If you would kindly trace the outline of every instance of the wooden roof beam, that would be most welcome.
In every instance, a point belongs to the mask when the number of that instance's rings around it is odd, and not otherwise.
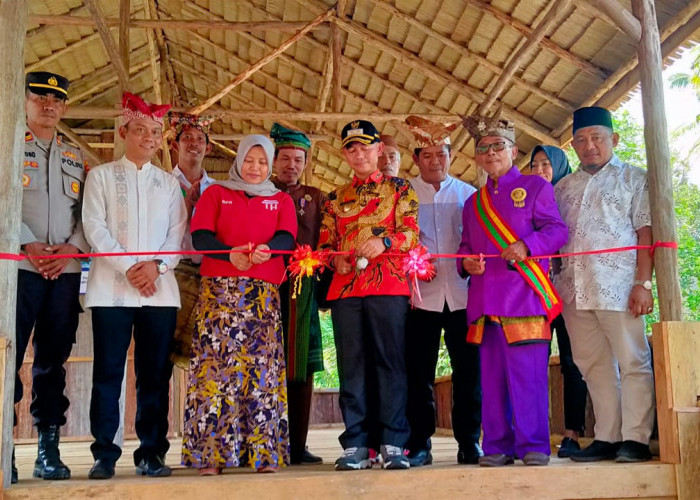
[[[335,6],[315,18],[312,22],[308,23],[305,27],[286,40],[266,56],[261,59],[247,68],[228,84],[203,103],[194,107],[189,111],[193,114],[200,114],[218,101],[225,95],[242,82],[246,80],[257,71],[282,53],[317,25],[326,20],[335,14]]]
[[[389,2],[389,0],[373,0],[374,3],[389,12],[395,17],[403,21],[422,32],[430,37],[438,40],[446,46],[457,52],[464,58],[471,60],[493,72],[496,76],[500,76],[504,70],[502,67],[483,56],[473,52],[461,44],[427,26],[413,17],[401,11]],[[574,111],[574,106],[566,102],[555,95],[542,89],[538,86],[530,83],[515,75],[512,75],[510,80],[513,84],[530,92],[565,110],[570,111]]]
[[[305,21],[246,22],[214,21],[172,19],[160,21],[153,19],[132,19],[129,25],[129,29],[135,29],[192,30],[196,29],[221,30],[240,32],[274,31],[281,32],[295,32],[305,27],[309,23]],[[93,18],[85,16],[59,15],[30,15],[30,22],[44,26],[85,26],[96,27],[96,22]],[[111,27],[117,27],[120,23],[119,18],[105,18],[105,23]],[[81,6],[74,10],[81,10]]]
[[[353,21],[341,20],[336,20],[342,29],[359,36],[364,40],[376,46],[389,53],[403,64],[449,87],[479,104],[486,99],[486,95],[482,92],[469,86],[446,71],[436,66],[429,64],[416,55],[382,36]],[[520,129],[545,144],[556,144],[551,135],[551,131],[531,118],[505,105],[502,107],[504,117],[514,120]],[[299,0],[304,4],[308,0]]]
[[[174,71],[170,59],[164,33],[162,29],[159,27],[152,30],[156,38],[156,45],[158,50],[162,73],[164,74],[167,85],[168,92],[165,92],[165,87],[161,86],[161,100],[179,104],[180,98],[179,93],[179,89],[175,82]],[[145,0],[147,3],[146,9],[147,13],[146,17],[154,20],[158,22],[162,21],[156,5],[155,0]]]
[[[93,33],[63,48],[51,53],[51,54],[25,67],[26,72],[36,71],[45,66],[45,65],[61,58],[65,55],[72,51],[82,48],[96,40],[100,37],[99,33]]]
[[[637,55],[635,54],[606,80],[587,100],[582,103],[581,107],[597,105],[609,106],[610,102],[603,101],[616,101],[626,94],[640,82]],[[660,39],[662,43],[662,54],[665,58],[696,31],[697,23],[690,23],[691,19],[700,14],[700,0],[689,0],[687,6],[677,13],[660,31]],[[571,138],[570,128],[574,117],[569,116],[562,124],[553,131],[554,136],[558,138],[561,144],[568,144]]]
[[[526,41],[513,56],[501,73],[493,87],[487,94],[485,100],[478,106],[478,115],[485,116],[492,106],[501,96],[517,71],[529,61],[542,40],[552,28],[563,16],[568,15],[573,0],[553,0],[549,5],[548,10],[535,30],[528,36]]]
[[[130,11],[131,4],[130,0],[119,0],[119,29],[118,44],[120,58],[126,73],[126,80],[128,85],[129,77],[130,55],[129,25]],[[127,87],[122,87],[122,90],[127,90]]]
[[[582,70],[603,80],[609,76],[607,72],[598,67],[592,63],[580,57],[552,42],[549,38],[545,37],[540,42],[542,48],[551,52],[560,58],[572,64]],[[481,0],[467,0],[467,3],[482,11],[491,15],[505,25],[510,27],[521,33],[525,37],[529,37],[534,30],[522,22],[514,18],[492,5]]]
[[[97,30],[101,38],[108,57],[114,66],[117,74],[120,87],[124,90],[129,90],[129,84],[128,71],[124,64],[120,52],[112,36],[110,29],[107,25],[103,11],[97,0],[84,0],[85,5],[90,12],[96,24]]]
[[[637,18],[616,0],[585,0],[589,3],[609,17],[615,24],[619,28],[631,38],[635,44],[640,41],[642,33],[641,24]]]

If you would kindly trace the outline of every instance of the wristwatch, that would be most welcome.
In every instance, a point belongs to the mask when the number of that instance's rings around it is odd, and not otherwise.
[[[154,262],[156,263],[158,272],[160,275],[167,273],[168,269],[169,269],[167,264],[163,261],[159,259],[155,259]]]
[[[638,285],[642,286],[645,290],[651,291],[652,289],[652,282],[649,280],[638,280],[634,282],[634,285]]]
[[[387,250],[391,248],[392,244],[392,242],[391,238],[387,237],[384,237],[383,239],[383,243],[385,247]]]

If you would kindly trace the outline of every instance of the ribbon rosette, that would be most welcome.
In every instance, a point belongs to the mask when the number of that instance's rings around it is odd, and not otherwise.
[[[309,245],[303,245],[296,248],[291,257],[288,268],[290,275],[294,277],[294,285],[292,298],[296,298],[297,294],[301,292],[302,280],[306,277],[312,277],[316,270],[326,265],[321,253],[317,251],[312,250]]]
[[[432,263],[431,256],[426,247],[422,245],[418,245],[407,252],[402,261],[402,266],[403,272],[407,274],[412,285],[412,293],[417,296],[419,300],[422,300],[418,284],[418,280],[426,281],[430,281],[436,276],[436,270],[434,264]],[[413,302],[413,294],[410,302]]]

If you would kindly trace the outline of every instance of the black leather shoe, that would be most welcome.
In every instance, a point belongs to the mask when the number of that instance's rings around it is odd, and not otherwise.
[[[146,475],[152,477],[169,477],[172,473],[171,468],[164,464],[164,461],[161,457],[154,456],[143,458],[136,467],[136,475]]]
[[[630,440],[624,440],[616,455],[615,461],[621,463],[630,463],[648,461],[653,458],[648,445],[638,442]]]
[[[104,459],[97,459],[92,467],[88,473],[88,479],[96,479],[98,480],[109,479],[113,477],[115,473],[115,463]]]
[[[291,456],[290,463],[293,465],[319,465],[323,463],[322,458],[313,454],[306,449],[305,449],[299,454],[295,454]]]
[[[459,450],[457,456],[457,460],[459,464],[470,464],[474,465],[479,463],[479,459],[484,456],[484,454],[479,444],[477,443],[473,443],[468,445],[460,445]]]
[[[11,484],[16,484],[18,481],[18,471],[16,467],[15,456],[15,449],[13,445],[12,457],[11,470]]]
[[[561,442],[557,455],[560,458],[569,458],[574,453],[578,452],[580,449],[580,444],[576,441],[568,437],[564,437]]]
[[[35,462],[33,474],[34,478],[42,478],[46,480],[60,480],[69,479],[71,475],[70,469],[60,460],[59,443],[59,426],[55,425],[38,427],[38,456]]]
[[[414,452],[410,452],[407,457],[410,465],[410,467],[418,467],[426,465],[431,465],[433,461],[433,457],[429,450],[419,449]]]
[[[577,462],[593,462],[607,460],[614,460],[620,447],[620,443],[612,443],[598,440],[594,440],[589,446],[581,450],[571,454],[570,459]]]

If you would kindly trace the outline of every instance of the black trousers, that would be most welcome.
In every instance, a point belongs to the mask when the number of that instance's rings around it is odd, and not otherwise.
[[[430,438],[436,430],[436,408],[433,391],[433,386],[441,336],[443,330],[452,369],[452,425],[455,438],[460,446],[478,443],[481,431],[481,397],[479,347],[466,342],[467,326],[465,309],[451,311],[446,303],[442,312],[427,311],[415,308],[408,311],[407,328],[408,399],[408,417],[411,433],[407,448],[411,450],[431,449]]]
[[[563,316],[559,315],[552,321],[550,326],[552,333],[556,332],[557,340],[559,348],[560,364],[563,377],[564,387],[564,407],[565,429],[575,431],[583,435],[585,424],[585,413],[588,393],[586,384],[582,376],[573,359],[570,340]]]
[[[32,341],[34,350],[34,359],[32,369],[32,400],[30,408],[35,426],[62,425],[66,423],[65,413],[69,406],[69,400],[64,394],[66,374],[64,366],[75,342],[81,307],[79,301],[80,273],[64,273],[55,280],[44,279],[40,274],[24,270],[18,270],[18,281],[16,317],[16,372],[14,398],[15,404],[23,398],[23,387],[19,374],[33,328],[34,332]],[[15,413],[15,425],[18,420]]]
[[[405,318],[409,299],[404,296],[381,296],[344,298],[335,301],[332,307],[332,316],[340,382],[339,402],[346,429],[339,438],[343,448],[369,445],[369,435],[376,425],[381,443],[404,447],[409,435],[409,428],[406,413],[407,390],[405,354]],[[378,397],[372,397],[375,390]]]
[[[90,411],[91,432],[95,440],[90,447],[94,458],[116,462],[121,455],[121,449],[113,442],[120,423],[119,400],[127,355],[133,332],[135,348],[134,359],[136,382],[136,404],[135,429],[141,445],[134,453],[134,463],[138,464],[145,457],[159,456],[164,457],[169,447],[168,438],[169,383],[172,372],[172,364],[169,358],[169,350],[175,330],[177,307],[93,307],[92,312],[94,348],[93,384]]]

